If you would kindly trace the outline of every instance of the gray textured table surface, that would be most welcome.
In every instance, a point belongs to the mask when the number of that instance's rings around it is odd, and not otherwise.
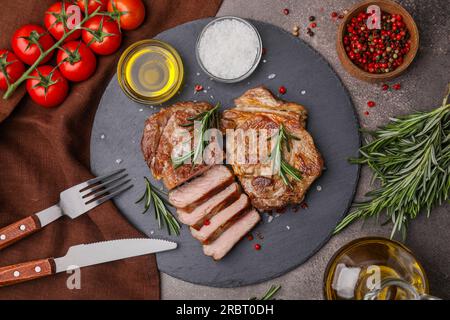
[[[218,15],[234,15],[268,22],[289,30],[297,24],[300,28],[300,37],[304,39],[327,59],[337,72],[349,90],[358,113],[362,127],[373,128],[386,123],[389,117],[410,113],[415,110],[428,110],[440,105],[446,84],[450,82],[450,59],[449,55],[450,43],[450,8],[447,0],[404,0],[398,1],[412,14],[420,30],[421,42],[418,56],[406,73],[391,83],[401,83],[402,90],[385,92],[380,89],[380,85],[368,84],[353,78],[344,71],[339,62],[335,49],[335,40],[337,24],[329,17],[332,11],[342,12],[358,1],[350,0],[297,0],[285,1],[263,0],[225,0]],[[340,234],[334,237],[313,257],[303,265],[285,275],[266,283],[244,287],[227,289],[203,287],[178,280],[162,273],[162,299],[246,299],[255,295],[261,295],[273,284],[281,284],[282,288],[278,296],[282,299],[322,299],[323,272],[331,256],[344,244],[359,237],[374,235],[389,236],[390,226],[381,227],[370,221],[364,224],[356,223]],[[434,209],[430,218],[422,216],[411,224],[406,244],[415,252],[427,271],[431,287],[431,293],[450,300],[450,207],[448,203],[438,208]],[[361,199],[369,189],[370,172],[363,168],[356,199]],[[315,30],[315,36],[311,38],[305,33],[310,15],[316,16],[318,26]],[[369,111],[369,116],[364,115],[368,100],[374,100],[377,105]],[[290,13],[287,17],[281,13],[284,8],[289,8]]]

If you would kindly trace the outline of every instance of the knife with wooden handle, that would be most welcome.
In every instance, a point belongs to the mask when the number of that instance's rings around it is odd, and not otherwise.
[[[58,258],[50,258],[32,261],[8,266],[0,268],[0,287],[11,285],[44,277],[54,274],[79,268],[108,262],[138,256],[175,249],[178,245],[174,242],[157,239],[146,239],[130,239],[114,240],[88,244],[83,244],[70,247],[66,255]]]

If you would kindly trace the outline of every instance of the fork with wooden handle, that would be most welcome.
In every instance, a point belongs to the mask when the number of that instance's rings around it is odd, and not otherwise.
[[[85,213],[108,200],[129,189],[134,186],[130,183],[131,179],[125,179],[127,176],[124,169],[119,169],[102,176],[89,180],[74,186],[60,193],[60,198],[59,203],[55,205],[5,227],[0,230],[0,250],[34,233],[54,221],[63,216],[67,216],[73,219]]]

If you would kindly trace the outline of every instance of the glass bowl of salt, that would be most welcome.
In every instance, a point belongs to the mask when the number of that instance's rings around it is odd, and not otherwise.
[[[196,49],[196,55],[197,61],[203,71],[214,80],[226,83],[235,83],[243,80],[250,76],[258,66],[262,56],[262,42],[260,34],[252,24],[244,19],[232,16],[225,16],[213,20],[204,27],[197,40]]]

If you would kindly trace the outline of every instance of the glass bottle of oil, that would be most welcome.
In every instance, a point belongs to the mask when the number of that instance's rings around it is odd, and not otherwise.
[[[393,300],[412,299],[428,294],[429,285],[423,268],[413,255],[410,250],[400,243],[388,239],[376,237],[358,239],[347,244],[336,253],[330,262],[326,270],[324,280],[324,293],[326,298],[330,300],[351,299],[372,299]]]

